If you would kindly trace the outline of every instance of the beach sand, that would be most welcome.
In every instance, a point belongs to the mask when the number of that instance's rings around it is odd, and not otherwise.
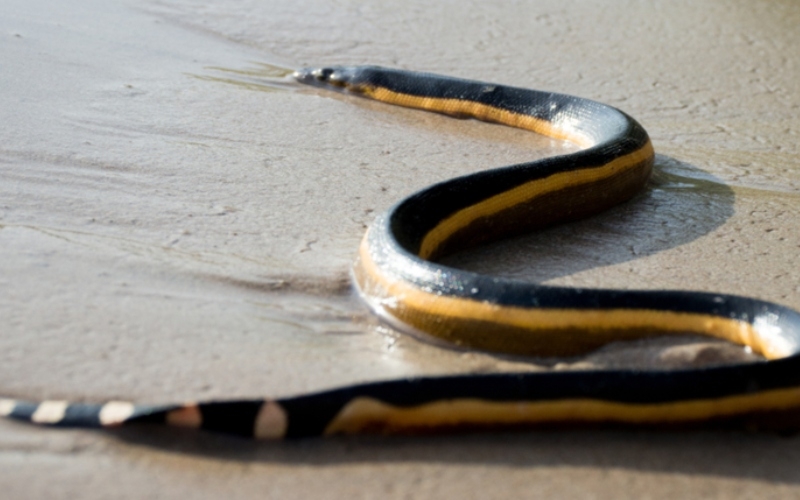
[[[440,348],[383,327],[349,288],[349,270],[364,230],[375,215],[418,188],[464,173],[569,151],[572,146],[502,127],[407,110],[302,87],[286,76],[296,67],[336,64],[377,64],[580,95],[620,107],[646,126],[658,154],[656,175],[647,190],[631,202],[589,220],[453,256],[448,263],[485,272],[561,285],[654,289],[677,288],[749,295],[800,309],[800,66],[796,61],[800,7],[790,0],[760,4],[725,1],[659,3],[571,1],[505,2],[224,1],[102,1],[5,0],[0,12],[0,394],[24,399],[129,400],[145,403],[284,396],[360,382],[426,374],[606,367],[675,367],[753,358],[743,348],[695,338],[613,345],[578,360],[520,360]],[[138,428],[115,432],[46,429],[0,420],[0,491],[5,498],[308,498],[535,498],[787,497],[800,494],[800,440],[751,430],[659,431],[581,430],[416,437],[362,437],[265,444],[167,429]]]

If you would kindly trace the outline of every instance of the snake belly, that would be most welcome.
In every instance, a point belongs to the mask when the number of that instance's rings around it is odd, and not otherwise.
[[[655,156],[648,134],[634,119],[613,107],[573,96],[373,66],[311,68],[294,73],[297,81],[397,105],[507,125],[580,145],[578,152],[476,173],[434,184],[400,201],[371,225],[361,243],[352,276],[361,295],[375,312],[399,329],[425,334],[464,347],[507,355],[568,356],[585,353],[612,341],[667,334],[701,334],[744,345],[767,358],[764,362],[675,370],[606,370],[567,372],[508,373],[422,377],[363,384],[287,398],[148,406],[119,402],[91,405],[52,401],[36,403],[0,398],[0,415],[47,425],[109,427],[136,422],[157,422],[260,438],[277,438],[370,432],[427,432],[445,429],[587,423],[644,425],[685,424],[791,416],[800,411],[800,314],[788,308],[753,298],[687,291],[632,291],[552,287],[482,275],[445,266],[436,261],[448,254],[488,242],[588,216],[628,200],[646,185]]]

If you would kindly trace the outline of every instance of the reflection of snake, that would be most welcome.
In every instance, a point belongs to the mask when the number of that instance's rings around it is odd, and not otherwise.
[[[0,400],[0,414],[44,424],[93,427],[145,421],[160,422],[264,438],[375,431],[431,430],[439,428],[586,422],[637,424],[685,424],[705,421],[789,416],[800,407],[800,315],[790,309],[754,299],[696,292],[595,290],[548,287],[479,275],[438,265],[435,260],[453,251],[525,231],[583,217],[627,200],[644,186],[651,171],[653,152],[647,133],[632,118],[609,106],[570,96],[373,67],[344,67],[301,71],[294,76],[301,82],[350,92],[389,103],[504,124],[576,143],[585,148],[575,153],[473,174],[437,184],[406,198],[375,222],[363,240],[354,274],[359,290],[374,310],[399,328],[426,333],[464,346],[503,353],[535,355],[575,355],[611,341],[661,334],[697,333],[744,344],[768,358],[767,362],[671,371],[595,371],[472,375],[410,379],[369,384],[272,401],[258,400],[152,407],[116,402],[98,405]]]

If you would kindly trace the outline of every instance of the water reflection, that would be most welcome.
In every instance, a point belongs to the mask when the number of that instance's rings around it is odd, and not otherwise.
[[[250,90],[269,92],[283,91],[294,85],[287,78],[293,73],[294,69],[261,62],[252,62],[252,67],[240,69],[215,66],[209,66],[204,68],[210,74],[190,74],[189,76],[201,80],[230,84]]]

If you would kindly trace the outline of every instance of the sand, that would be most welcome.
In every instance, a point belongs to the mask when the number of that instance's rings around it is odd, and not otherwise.
[[[455,256],[450,262],[467,268],[555,284],[632,288],[678,288],[744,294],[800,308],[800,86],[796,53],[800,7],[789,1],[754,4],[750,2],[608,3],[587,1],[491,2],[284,2],[102,1],[5,0],[0,15],[0,394],[13,397],[158,402],[289,395],[352,383],[422,374],[624,366],[670,367],[750,358],[741,348],[702,340],[668,340],[612,346],[581,359],[530,362],[443,349],[400,334],[378,323],[350,291],[348,271],[364,229],[375,215],[418,188],[455,175],[570,150],[569,146],[505,128],[400,109],[298,86],[285,76],[294,68],[322,64],[378,64],[576,94],[616,105],[637,118],[651,134],[657,153],[657,173],[648,190],[630,203],[587,221]],[[269,444],[165,430],[137,429],[116,433],[42,429],[0,420],[0,490],[6,498],[244,497],[324,498],[661,497],[785,497],[800,492],[798,439],[747,431],[660,432],[621,430],[503,433],[436,437],[335,439]]]

